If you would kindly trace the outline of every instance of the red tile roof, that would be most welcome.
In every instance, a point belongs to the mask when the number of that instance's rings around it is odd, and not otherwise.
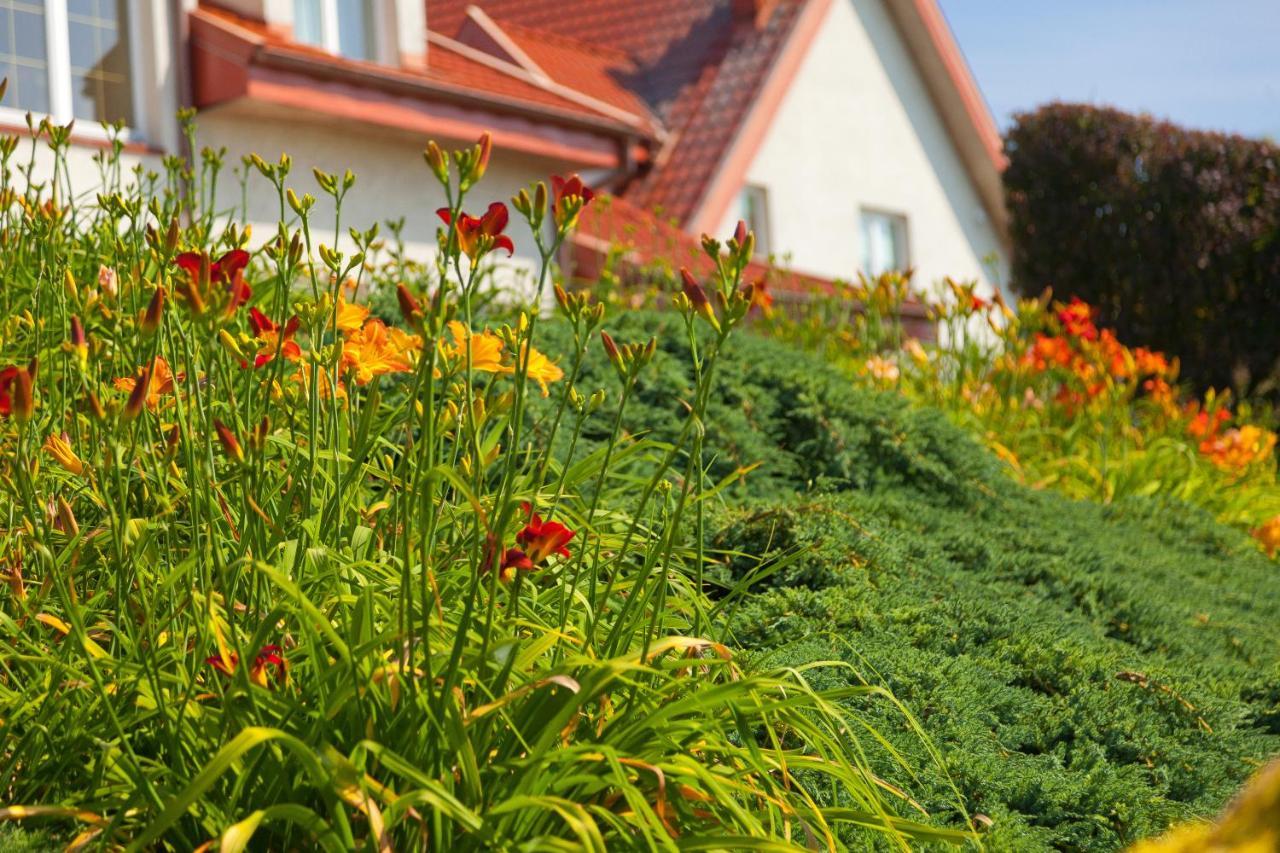
[[[739,19],[734,10],[737,0],[555,0],[485,0],[478,5],[504,29],[520,28],[520,44],[530,55],[554,38],[607,47],[618,59],[605,69],[613,80],[639,96],[660,119],[669,135],[653,168],[636,176],[622,191],[627,198],[642,207],[659,209],[686,225],[706,195],[710,183],[744,121],[807,0],[775,0],[761,28]],[[431,0],[427,21],[433,30],[448,32],[465,27],[470,0]]]
[[[566,96],[533,81],[521,69],[483,60],[488,57],[476,57],[465,46],[434,43],[427,53],[427,67],[421,70],[409,70],[334,55],[322,49],[293,41],[267,25],[212,5],[203,4],[192,12],[193,34],[197,37],[212,28],[219,28],[226,34],[239,38],[250,49],[265,48],[274,55],[306,60],[327,66],[331,72],[375,76],[384,80],[423,85],[435,84],[481,99],[487,96],[512,102],[546,107],[568,114],[575,114],[598,121],[620,124],[612,111],[595,108],[581,99]],[[630,105],[643,111],[643,105],[630,96]]]

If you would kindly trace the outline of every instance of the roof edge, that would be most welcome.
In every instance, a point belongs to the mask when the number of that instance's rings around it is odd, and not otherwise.
[[[1002,175],[1007,163],[999,130],[965,58],[943,13],[936,0],[883,0],[923,79],[935,106],[942,118],[981,198],[984,207],[1006,248],[1009,241],[1008,216],[1004,201]]]
[[[782,49],[776,57],[733,143],[724,154],[703,195],[694,207],[685,225],[692,233],[716,228],[742,183],[751,164],[764,142],[767,133],[808,52],[831,6],[832,0],[809,0],[786,37]]]

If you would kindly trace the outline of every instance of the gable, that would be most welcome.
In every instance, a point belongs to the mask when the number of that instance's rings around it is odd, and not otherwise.
[[[701,209],[693,222],[707,230],[730,228],[739,215],[735,200],[744,183],[764,187],[768,192],[773,250],[790,254],[797,269],[830,277],[852,278],[861,264],[860,220],[863,210],[883,211],[904,217],[908,225],[911,264],[919,269],[917,284],[927,284],[946,275],[992,281],[1001,276],[983,261],[993,254],[1002,265],[1004,252],[999,224],[993,222],[969,169],[914,57],[886,5],[894,0],[832,0],[811,43],[765,130],[756,141],[740,137],[738,156],[744,163],[736,173],[722,171],[721,179],[730,185],[719,207]]]

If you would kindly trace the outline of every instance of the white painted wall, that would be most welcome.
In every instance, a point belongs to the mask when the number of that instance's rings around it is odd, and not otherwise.
[[[774,252],[797,270],[835,278],[852,279],[861,263],[860,209],[866,207],[904,214],[908,217],[910,260],[917,270],[916,287],[929,288],[943,277],[1007,282],[1007,263],[996,234],[917,69],[881,0],[834,0],[747,173],[747,182],[768,188]],[[735,203],[726,213],[718,234],[730,235],[740,213]],[[1000,254],[995,277],[983,258],[993,252]]]
[[[353,251],[347,228],[366,229],[373,223],[404,216],[406,248],[411,257],[424,261],[436,251],[436,228],[442,224],[434,211],[446,204],[445,196],[422,159],[427,139],[335,122],[315,115],[272,110],[269,114],[252,105],[209,110],[199,116],[197,145],[226,149],[227,168],[219,182],[218,205],[235,211],[235,218],[240,219],[240,187],[230,169],[241,166],[241,156],[255,152],[269,162],[277,162],[282,152],[293,158],[289,183],[300,197],[306,191],[318,199],[312,213],[314,240],[334,246],[334,204],[320,189],[311,173],[313,168],[340,175],[349,168],[358,178],[343,203],[339,250]],[[467,195],[466,212],[479,216],[492,201],[509,202],[518,190],[563,169],[563,165],[519,154],[495,150],[484,180]],[[512,262],[505,262],[505,252],[498,251],[504,286],[527,288],[537,256],[531,230],[513,208],[507,232],[517,249]],[[250,177],[246,220],[253,225],[255,243],[271,238],[280,212],[276,190],[254,169]],[[475,140],[437,140],[444,147],[461,147]],[[390,231],[383,225],[381,234],[390,238]]]

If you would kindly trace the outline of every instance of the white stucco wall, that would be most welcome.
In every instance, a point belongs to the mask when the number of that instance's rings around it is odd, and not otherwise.
[[[1007,261],[975,189],[920,76],[881,0],[834,0],[747,173],[746,182],[768,188],[773,251],[797,270],[846,280],[854,276],[862,261],[860,210],[865,207],[906,215],[908,221],[910,262],[916,267],[916,287],[928,288],[945,276],[991,282],[1007,280]],[[726,211],[719,233],[729,235],[740,214],[736,202]],[[999,252],[996,276],[983,258]]]
[[[382,223],[381,235],[392,237],[384,221],[405,217],[404,237],[409,255],[422,261],[432,256],[436,248],[436,228],[442,224],[434,211],[446,204],[444,194],[424,163],[422,153],[428,140],[366,127],[354,127],[308,114],[263,114],[259,108],[250,106],[206,111],[199,116],[197,144],[201,147],[226,148],[227,169],[219,182],[219,205],[240,214],[240,187],[230,168],[241,166],[241,155],[255,153],[273,163],[286,151],[293,160],[288,183],[300,197],[306,191],[317,198],[312,214],[314,240],[334,246],[334,204],[319,188],[312,174],[313,168],[340,175],[349,168],[358,179],[343,203],[339,250],[353,251],[347,228],[367,229],[374,222]],[[518,190],[563,169],[565,165],[495,149],[485,179],[466,196],[465,209],[477,216],[494,200],[507,203]],[[255,244],[274,235],[280,206],[274,188],[254,169],[250,178],[246,219],[253,225]],[[537,256],[530,228],[513,208],[507,232],[515,244],[515,256],[509,264],[500,250],[505,281],[512,286],[525,286]],[[438,140],[443,147],[460,147],[475,141]]]

